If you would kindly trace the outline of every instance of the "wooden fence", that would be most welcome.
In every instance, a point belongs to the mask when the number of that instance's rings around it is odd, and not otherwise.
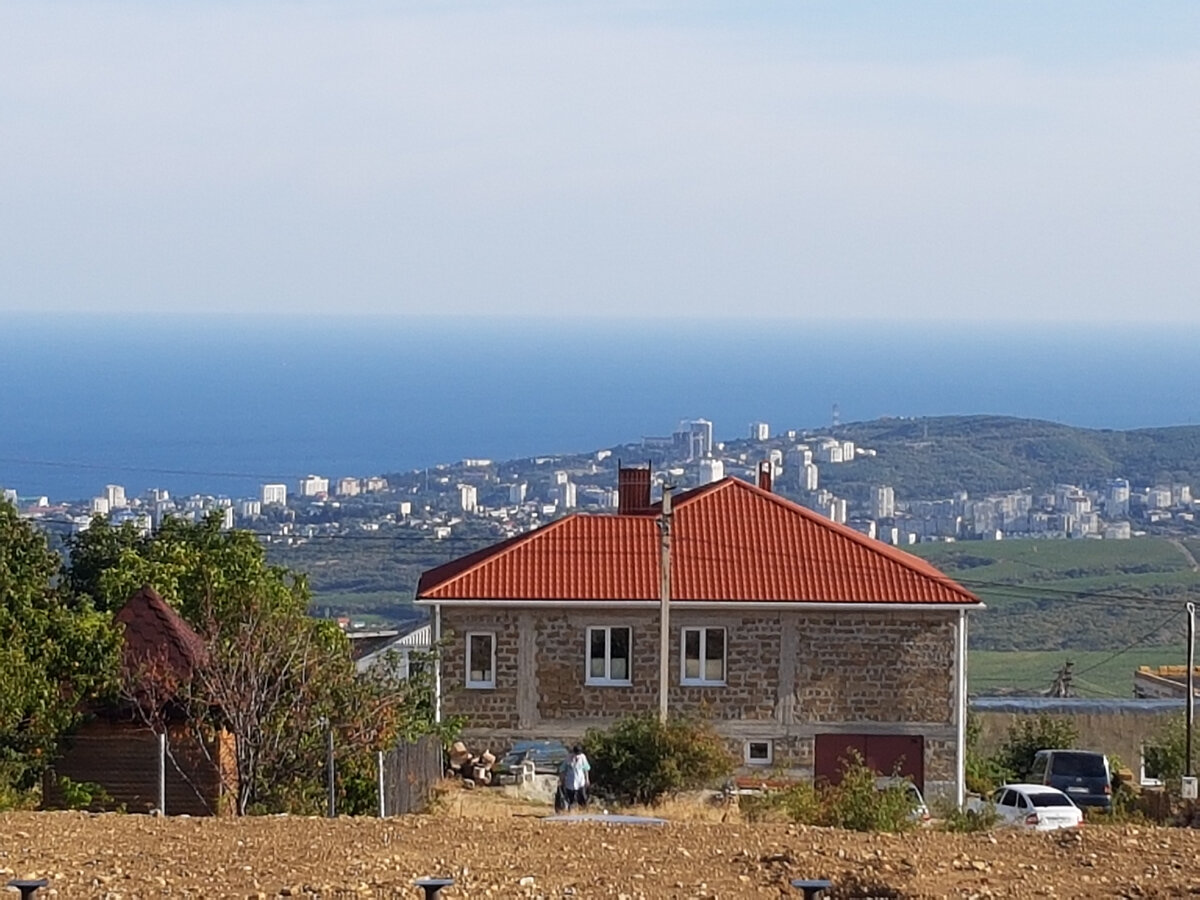
[[[383,755],[383,796],[382,813],[387,816],[423,812],[429,804],[434,785],[443,777],[443,749],[440,739],[435,736],[425,736],[412,743],[401,744]]]

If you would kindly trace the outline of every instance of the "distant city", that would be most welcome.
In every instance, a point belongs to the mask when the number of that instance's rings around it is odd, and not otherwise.
[[[713,422],[703,418],[685,420],[669,435],[644,437],[641,442],[584,454],[548,456],[504,461],[472,458],[400,474],[330,476],[312,473],[294,483],[262,483],[257,496],[236,498],[197,494],[176,497],[159,488],[131,497],[120,484],[108,484],[91,499],[66,501],[20,495],[16,488],[3,488],[3,497],[48,531],[65,535],[86,529],[97,515],[116,525],[128,522],[148,534],[168,516],[197,520],[218,512],[225,528],[253,529],[267,541],[291,544],[317,537],[399,529],[419,531],[436,540],[449,538],[457,529],[482,522],[501,536],[519,534],[574,510],[616,510],[617,463],[651,466],[656,497],[667,484],[680,489],[711,483],[730,475],[755,482],[763,465],[774,490],[828,518],[888,544],[900,546],[924,542],[1014,537],[1126,539],[1150,529],[1193,526],[1197,509],[1190,484],[1131,485],[1128,479],[1114,478],[1099,486],[1056,485],[1048,490],[1019,489],[972,498],[964,490],[947,497],[904,497],[891,484],[873,484],[868,496],[854,502],[821,487],[821,473],[829,467],[845,467],[875,456],[877,451],[821,431],[773,431],[767,422],[752,422],[746,438],[716,443]]]

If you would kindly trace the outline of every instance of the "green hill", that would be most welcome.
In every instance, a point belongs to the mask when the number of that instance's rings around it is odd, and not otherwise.
[[[856,499],[865,499],[872,484],[891,484],[900,497],[929,499],[948,496],[963,489],[974,495],[1025,487],[1046,488],[1058,483],[1097,485],[1112,477],[1125,477],[1135,486],[1175,481],[1200,485],[1200,425],[1120,431],[1085,429],[1043,421],[991,416],[961,416],[912,419],[885,419],[839,426],[835,436],[878,451],[875,457],[856,460],[852,465],[821,466],[821,486]]]

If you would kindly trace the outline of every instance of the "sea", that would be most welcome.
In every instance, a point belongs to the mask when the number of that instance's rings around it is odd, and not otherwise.
[[[1092,428],[1127,429],[1200,423],[1200,327],[949,323],[643,319],[203,317],[0,314],[0,487],[58,502],[95,496],[107,483],[121,483],[132,496],[155,486],[179,494],[254,496],[263,482],[293,482],[307,474],[363,476],[420,469],[469,458],[505,459],[604,449],[672,433],[682,419],[709,418],[718,441],[744,437],[752,421],[767,421],[773,432],[829,426],[836,412],[843,423],[893,416],[994,414],[1043,419]]]

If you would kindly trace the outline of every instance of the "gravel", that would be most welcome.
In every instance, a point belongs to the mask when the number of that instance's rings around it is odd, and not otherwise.
[[[904,836],[860,834],[801,826],[676,822],[655,826],[548,823],[531,816],[485,821],[443,816],[382,819],[271,817],[240,819],[153,818],[134,815],[24,812],[0,815],[0,884],[14,877],[47,877],[52,885],[38,896],[105,898],[173,897],[420,897],[412,881],[423,876],[450,876],[457,880],[442,898],[622,898],[626,900],[800,896],[788,886],[792,878],[830,877],[838,886],[835,897],[975,898],[1076,897],[1175,898],[1200,893],[1200,833],[1138,826],[1088,826],[1078,831],[1041,834],[1002,832],[969,836],[926,831]]]

